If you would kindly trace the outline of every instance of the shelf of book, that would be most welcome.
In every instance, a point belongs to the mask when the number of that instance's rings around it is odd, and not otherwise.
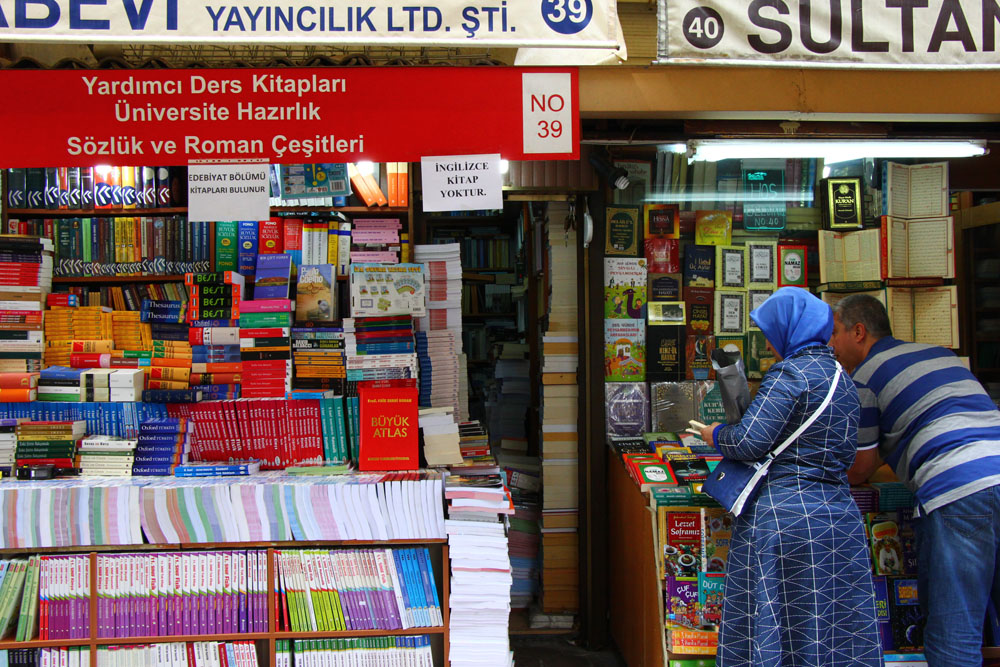
[[[92,593],[88,597],[89,637],[69,639],[36,639],[24,641],[0,640],[0,650],[64,647],[88,647],[91,667],[97,666],[97,648],[110,645],[140,645],[166,643],[249,641],[267,642],[263,666],[276,667],[276,641],[293,640],[402,636],[428,636],[437,638],[433,645],[436,665],[447,665],[449,652],[450,590],[448,545],[446,539],[405,539],[386,541],[362,540],[332,541],[235,542],[88,546],[50,548],[0,549],[0,557],[34,554],[88,554],[90,561],[89,589]],[[262,549],[266,551],[266,586],[264,590],[268,632],[236,632],[230,633],[111,637],[98,637],[98,596],[92,592],[99,589],[97,559],[99,555],[114,553],[188,551]],[[306,550],[320,548],[399,547],[409,545],[437,547],[430,552],[430,564],[439,588],[442,625],[401,629],[296,632],[278,630],[275,572],[276,552],[283,550]]]
[[[122,275],[110,276],[56,276],[52,278],[53,284],[80,285],[103,284],[128,284],[142,282],[184,282],[184,274],[165,274],[161,275],[149,275],[127,276]]]
[[[8,216],[16,218],[21,217],[127,217],[160,216],[187,213],[187,207],[164,207],[151,209],[143,208],[68,209],[7,209]]]
[[[127,217],[158,216],[187,213],[187,207],[165,207],[161,208],[138,208],[76,209],[6,209],[9,217]],[[348,214],[409,214],[409,207],[387,207],[345,206],[341,207],[323,206],[278,206],[270,208],[273,213],[321,213],[336,212]]]

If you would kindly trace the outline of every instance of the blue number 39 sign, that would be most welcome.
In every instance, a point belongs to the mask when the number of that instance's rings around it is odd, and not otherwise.
[[[592,0],[542,0],[541,7],[542,16],[545,22],[552,30],[565,35],[575,34],[585,29],[591,21],[593,14]]]

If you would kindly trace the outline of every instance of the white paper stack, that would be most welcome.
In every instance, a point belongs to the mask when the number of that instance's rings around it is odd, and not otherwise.
[[[439,408],[426,408],[419,411],[418,420],[422,438],[424,457],[428,466],[433,466],[457,464],[462,462],[458,424],[455,422],[454,409],[449,406]]]
[[[513,654],[509,647],[508,628],[512,575],[504,526],[497,522],[461,521],[448,519],[446,523],[451,564],[450,617],[450,653],[448,658],[452,667],[508,667],[513,664]]]

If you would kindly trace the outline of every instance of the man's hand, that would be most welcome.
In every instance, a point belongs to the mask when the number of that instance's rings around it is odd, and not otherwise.
[[[848,471],[847,475],[849,483],[852,485],[864,484],[871,476],[882,464],[877,447],[874,447],[869,449],[861,450],[856,453],[855,461]]]

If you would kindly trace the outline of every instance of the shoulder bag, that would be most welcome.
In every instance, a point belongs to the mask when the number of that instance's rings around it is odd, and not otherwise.
[[[738,516],[756,493],[775,458],[796,440],[816,419],[828,406],[832,400],[843,369],[838,362],[836,372],[827,395],[817,410],[784,441],[760,461],[750,463],[723,458],[703,484],[702,491],[713,498],[734,515]]]

